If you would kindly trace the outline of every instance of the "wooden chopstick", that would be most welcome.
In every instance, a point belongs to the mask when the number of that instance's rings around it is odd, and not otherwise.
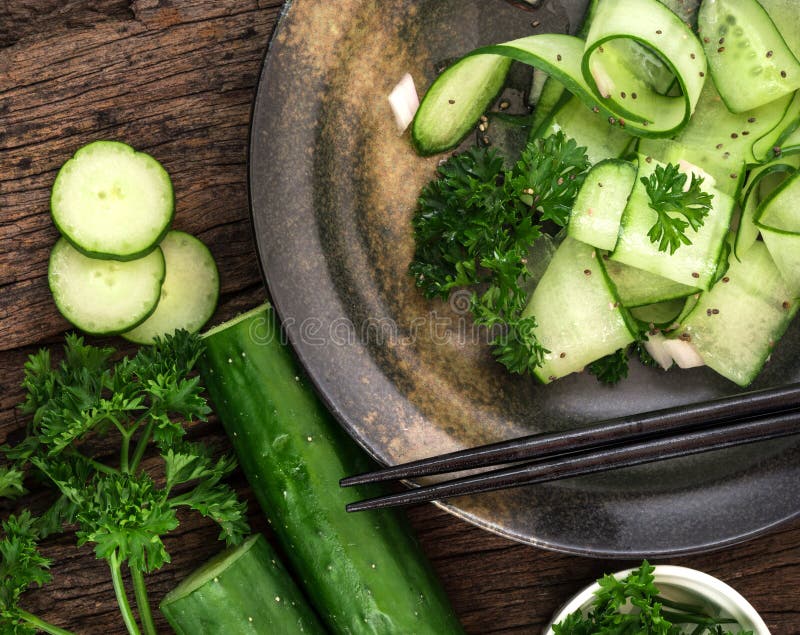
[[[612,470],[646,463],[722,449],[744,444],[769,440],[800,433],[800,409],[712,427],[606,447],[479,474],[419,488],[348,504],[345,510],[353,512],[388,507],[404,506],[470,494],[474,494]]]
[[[374,482],[418,477],[484,467],[506,463],[535,460],[642,439],[661,434],[724,423],[744,418],[774,413],[800,407],[800,382],[777,388],[750,392],[685,406],[679,406],[631,416],[615,418],[587,427],[551,433],[532,435],[432,457],[345,478],[339,482],[342,487]]]

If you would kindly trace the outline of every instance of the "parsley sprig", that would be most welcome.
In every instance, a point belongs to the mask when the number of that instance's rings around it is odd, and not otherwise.
[[[161,537],[178,527],[177,508],[189,507],[219,524],[221,540],[237,545],[248,531],[245,505],[223,480],[236,466],[234,459],[226,455],[215,457],[209,447],[186,441],[184,424],[206,419],[210,411],[197,375],[192,371],[204,347],[199,337],[181,330],[132,356],[114,361],[114,349],[89,346],[79,336],[67,335],[63,361],[54,366],[47,349],[31,356],[25,367],[23,412],[32,416],[24,440],[4,452],[12,465],[0,471],[0,492],[13,495],[22,492],[22,474],[29,471],[54,487],[60,498],[37,520],[26,512],[3,523],[4,536],[0,542],[0,626],[14,627],[19,633],[32,632],[33,626],[63,635],[67,631],[46,625],[17,606],[21,595],[30,586],[49,582],[48,561],[37,554],[36,543],[48,534],[62,529],[64,523],[75,523],[78,545],[93,544],[97,558],[107,560],[124,623],[131,634],[140,632],[125,592],[122,575],[124,565],[129,568],[144,633],[155,634],[143,576],[171,561]],[[107,461],[94,455],[93,448],[101,448],[106,457],[109,440],[118,442],[119,457]]]
[[[438,177],[423,188],[413,222],[416,249],[409,271],[426,298],[446,298],[457,288],[472,288],[471,310],[476,323],[492,330],[496,334],[492,342],[496,358],[512,372],[526,373],[540,366],[547,351],[535,337],[536,322],[533,316],[522,316],[528,297],[521,285],[529,275],[526,259],[531,246],[542,234],[541,222],[550,221],[560,226],[566,225],[572,205],[590,164],[583,148],[560,132],[547,138],[531,141],[512,170],[504,169],[504,159],[493,149],[474,147],[449,159],[438,168]]]
[[[704,224],[705,219],[711,208],[712,194],[703,191],[700,187],[705,180],[693,173],[689,187],[685,188],[688,176],[671,163],[665,166],[658,165],[648,177],[641,177],[641,181],[644,185],[649,198],[650,207],[657,213],[657,220],[647,234],[652,243],[659,243],[658,250],[673,253],[682,245],[689,245],[693,243],[686,233],[689,226],[695,232]]]
[[[623,635],[631,633],[642,635],[679,635],[685,632],[680,625],[691,625],[693,635],[733,635],[723,627],[737,623],[735,619],[714,617],[702,606],[676,602],[662,596],[654,583],[654,567],[645,560],[640,567],[621,580],[607,574],[598,580],[599,588],[596,593],[590,610],[586,616],[580,609],[553,626],[554,635]],[[753,635],[751,630],[740,635]]]
[[[628,376],[629,367],[628,358],[628,348],[621,348],[615,352],[592,362],[588,367],[588,372],[595,376],[599,382],[606,384],[613,385],[617,383]]]

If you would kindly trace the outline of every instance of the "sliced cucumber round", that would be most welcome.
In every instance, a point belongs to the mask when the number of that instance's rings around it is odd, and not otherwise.
[[[127,262],[89,258],[72,247],[69,242],[61,237],[54,247],[50,256],[48,275],[49,286],[55,302],[62,315],[76,327],[90,334],[115,334],[127,331],[145,320],[154,310],[158,303],[165,274],[165,261],[161,251],[157,248],[145,257]]]
[[[166,275],[161,290],[161,298],[155,311],[139,326],[123,334],[126,339],[141,344],[150,344],[158,337],[173,333],[176,329],[184,329],[190,332],[197,332],[212,315],[216,307],[219,290],[219,280],[217,268],[213,258],[207,247],[199,239],[180,231],[170,231],[160,244],[166,263]]]
[[[60,169],[52,189],[51,200],[51,214],[58,229],[76,249],[91,257],[124,260],[136,259],[154,250],[167,231],[174,213],[174,195],[170,177],[158,161],[144,153],[138,152],[124,143],[113,141],[96,141],[81,148]]]

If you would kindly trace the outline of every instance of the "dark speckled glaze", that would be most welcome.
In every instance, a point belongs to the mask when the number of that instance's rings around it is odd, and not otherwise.
[[[494,363],[486,346],[475,340],[464,304],[458,295],[449,303],[424,301],[405,272],[413,250],[410,219],[420,186],[432,177],[437,160],[416,157],[406,135],[398,134],[385,96],[406,71],[411,72],[421,93],[430,84],[440,64],[477,46],[537,32],[576,30],[584,2],[550,0],[534,12],[504,0],[335,0],[296,0],[289,4],[269,48],[253,113],[249,174],[254,228],[263,272],[290,341],[327,404],[348,431],[380,462],[395,463],[496,440],[735,393],[737,387],[706,369],[665,373],[632,365],[631,378],[616,388],[603,387],[587,375],[575,375],[543,388],[529,378],[512,377]],[[700,551],[742,541],[797,515],[800,498],[800,442],[787,440],[584,478],[449,501],[445,507],[459,516],[502,535],[545,548],[597,556],[649,556]],[[800,331],[795,324],[754,387],[764,387],[800,379]]]

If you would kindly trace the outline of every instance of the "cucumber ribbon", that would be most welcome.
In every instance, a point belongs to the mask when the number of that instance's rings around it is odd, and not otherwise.
[[[608,0],[598,5],[585,41],[577,37],[558,34],[535,35],[474,50],[440,75],[426,94],[415,117],[412,135],[419,151],[424,154],[433,154],[454,147],[475,124],[503,84],[511,59],[531,65],[551,75],[600,116],[635,136],[664,137],[675,135],[689,121],[702,91],[707,72],[707,61],[702,45],[689,26],[657,0]],[[632,66],[630,52],[633,44],[641,45],[658,56],[658,61],[675,79],[678,95],[662,94],[655,90],[649,68]]]

